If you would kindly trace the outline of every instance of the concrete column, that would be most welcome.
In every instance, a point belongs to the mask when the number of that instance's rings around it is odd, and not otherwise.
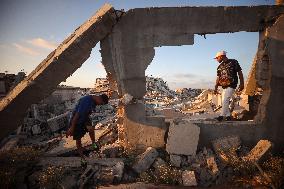
[[[284,14],[282,14],[270,28],[268,28],[267,36],[268,38],[267,46],[268,50],[268,56],[271,63],[271,68],[272,68],[271,72],[270,85],[270,95],[268,96],[268,100],[265,108],[266,110],[266,117],[265,126],[267,131],[266,134],[271,140],[275,145],[274,150],[283,150],[284,138],[284,126],[283,122],[284,108],[284,66],[283,62],[284,58]]]

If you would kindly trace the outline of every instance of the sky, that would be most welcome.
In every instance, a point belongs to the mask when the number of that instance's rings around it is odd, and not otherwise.
[[[0,72],[16,73],[23,70],[28,74],[52,51],[79,26],[89,18],[105,3],[109,3],[116,9],[123,9],[126,11],[133,8],[156,7],[204,6],[237,6],[260,5],[274,5],[274,0],[174,0],[66,0],[0,0]],[[156,77],[162,77],[169,85],[173,89],[184,87],[191,88],[213,88],[218,64],[213,58],[217,51],[224,50],[228,52],[227,56],[238,60],[246,77],[248,73],[257,49],[258,41],[258,33],[252,32],[236,32],[238,33],[211,34],[206,36],[206,40],[203,36],[195,35],[194,45],[159,47],[155,48],[155,56],[152,62],[148,67],[146,71],[146,75],[152,75]],[[106,73],[101,63],[101,56],[99,52],[100,47],[99,42],[93,49],[90,58],[70,77],[61,84],[84,87],[93,87],[97,77],[105,77]]]

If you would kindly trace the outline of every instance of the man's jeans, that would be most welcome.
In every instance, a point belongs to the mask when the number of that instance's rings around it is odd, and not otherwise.
[[[222,94],[222,103],[221,116],[227,117],[231,115],[229,106],[230,104],[230,100],[233,96],[235,89],[229,87],[225,89],[223,89]]]

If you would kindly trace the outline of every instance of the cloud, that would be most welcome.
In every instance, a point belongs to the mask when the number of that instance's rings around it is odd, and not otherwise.
[[[35,38],[27,41],[28,43],[33,45],[34,46],[46,49],[53,50],[58,46],[58,44],[52,41],[48,41],[44,39],[40,38]]]
[[[168,81],[169,86],[171,89],[184,88],[203,88],[203,89],[207,88],[211,88],[214,86],[215,78],[214,76],[207,76],[194,74],[188,73],[177,73],[164,78],[167,82]]]
[[[185,79],[185,78],[189,79],[198,77],[199,76],[194,74],[188,73],[181,73],[177,74],[173,74],[172,77],[176,78],[180,78]]]
[[[17,43],[13,43],[13,47],[14,45],[17,49],[18,50],[21,52],[26,53],[26,54],[34,56],[39,55],[39,53],[31,48],[23,46]]]

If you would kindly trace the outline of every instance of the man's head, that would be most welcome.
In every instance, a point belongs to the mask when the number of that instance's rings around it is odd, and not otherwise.
[[[226,54],[228,52],[224,51],[221,51],[217,52],[217,53],[214,59],[215,59],[220,63],[224,60],[226,60],[227,59]]]
[[[97,105],[103,105],[108,104],[109,99],[107,95],[106,94],[102,94],[98,96],[96,96],[95,100]]]

